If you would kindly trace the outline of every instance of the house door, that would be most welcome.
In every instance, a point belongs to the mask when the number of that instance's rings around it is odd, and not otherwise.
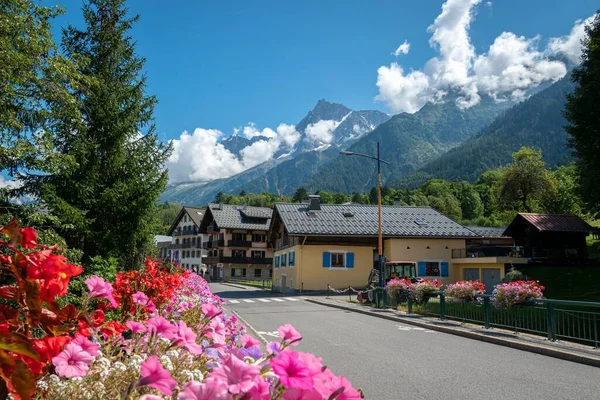
[[[464,271],[464,280],[469,281],[479,280],[480,279],[479,272],[479,268],[465,268]]]
[[[286,275],[282,275],[281,278],[281,292],[284,293],[285,293],[286,286],[287,284],[287,277]]]
[[[486,288],[486,293],[491,293],[493,290],[495,285],[499,284],[501,282],[500,277],[500,269],[495,268],[491,269],[483,269],[483,282]]]

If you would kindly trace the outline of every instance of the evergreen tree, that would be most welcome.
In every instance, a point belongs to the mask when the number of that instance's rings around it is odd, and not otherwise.
[[[39,196],[59,218],[74,225],[76,230],[65,233],[67,242],[71,246],[83,249],[84,262],[96,256],[116,257],[124,268],[132,268],[138,264],[151,244],[152,235],[159,223],[156,201],[166,186],[168,175],[163,166],[170,153],[171,147],[158,141],[153,120],[153,110],[157,99],[145,93],[146,79],[142,72],[144,60],[135,54],[135,43],[128,33],[138,17],[128,18],[124,0],[91,0],[82,7],[87,28],[79,30],[71,26],[64,31],[63,44],[65,55],[78,62],[78,71],[88,79],[89,85],[74,92],[73,98],[81,112],[81,121],[63,120],[62,130],[58,130],[54,145],[59,152],[73,158],[77,164],[76,168],[62,170],[43,176],[31,177],[30,181]]]
[[[300,203],[304,200],[308,199],[308,195],[307,190],[303,187],[301,187],[297,189],[293,196],[292,201],[296,203]]]
[[[51,138],[54,131],[60,123],[60,117],[76,120],[80,118],[77,108],[71,98],[70,90],[81,83],[81,76],[76,73],[75,65],[59,54],[57,47],[53,41],[51,20],[62,13],[62,9],[55,7],[45,7],[32,0],[2,0],[0,6],[0,169],[15,178],[20,178],[20,174],[28,170],[35,170],[39,173],[50,172],[68,163],[68,159],[57,155],[54,151]],[[19,185],[11,184],[13,188]],[[16,192],[26,192],[25,189]]]
[[[570,144],[574,149],[580,176],[581,192],[584,199],[594,211],[600,211],[600,187],[598,183],[598,171],[600,171],[600,110],[599,106],[600,102],[600,13],[597,13],[591,24],[585,28],[587,36],[584,40],[584,47],[580,66],[573,71],[572,78],[577,85],[573,94],[567,95],[566,116],[570,124],[564,128],[570,136]]]

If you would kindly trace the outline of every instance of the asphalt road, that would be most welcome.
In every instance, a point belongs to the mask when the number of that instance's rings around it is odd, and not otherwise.
[[[305,337],[296,349],[314,353],[335,373],[344,375],[358,388],[362,388],[367,399],[471,399],[476,400],[503,399],[535,400],[562,399],[600,399],[600,369],[588,366],[438,332],[429,331],[395,322],[309,303],[298,297],[283,297],[258,290],[245,290],[214,283],[210,285],[215,293],[228,300],[227,309],[234,310],[268,340],[276,340],[276,330],[281,324],[290,323]]]

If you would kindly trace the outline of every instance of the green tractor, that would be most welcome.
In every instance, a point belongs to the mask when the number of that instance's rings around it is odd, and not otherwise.
[[[391,279],[398,278],[400,279],[405,278],[410,279],[415,283],[418,279],[416,276],[416,270],[417,266],[416,262],[408,261],[386,261],[383,268],[384,278],[384,287]],[[367,299],[360,292],[358,295],[356,300],[362,303],[367,300],[370,302],[374,302],[374,290],[379,284],[379,270],[375,268],[371,270],[368,278],[366,290],[367,290]]]

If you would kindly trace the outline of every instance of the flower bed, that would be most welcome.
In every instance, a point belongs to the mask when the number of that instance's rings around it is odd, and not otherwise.
[[[453,284],[449,284],[444,293],[448,301],[462,303],[471,303],[476,301],[478,295],[485,293],[485,285],[477,280],[473,281],[459,281]]]
[[[389,295],[396,298],[401,303],[410,300],[419,304],[426,303],[433,293],[444,285],[440,280],[435,280],[423,279],[413,283],[410,279],[404,278],[403,279],[395,278],[389,281],[386,286],[386,289]]]
[[[504,308],[516,305],[518,305],[534,303],[536,299],[542,299],[544,287],[539,285],[539,282],[535,281],[516,281],[502,284],[495,286],[491,299],[492,304],[497,308]]]
[[[85,280],[88,290],[79,309],[71,304],[60,307],[55,299],[66,294],[70,278],[82,274],[82,268],[68,263],[56,248],[43,248],[37,245],[35,231],[28,228],[21,229],[14,223],[0,230],[8,239],[0,242],[4,255],[0,255],[0,263],[5,273],[10,275],[16,283],[0,287],[0,376],[14,399],[83,399],[90,398],[155,400],[160,399],[194,400],[211,399],[358,399],[363,397],[343,376],[338,376],[322,365],[322,360],[311,354],[292,350],[303,337],[289,324],[279,327],[280,341],[269,343],[263,351],[259,342],[245,333],[245,327],[233,316],[227,316],[222,309],[223,300],[211,293],[207,283],[201,277],[186,271],[170,272],[148,259],[142,271],[119,273],[113,285],[94,275]]]

